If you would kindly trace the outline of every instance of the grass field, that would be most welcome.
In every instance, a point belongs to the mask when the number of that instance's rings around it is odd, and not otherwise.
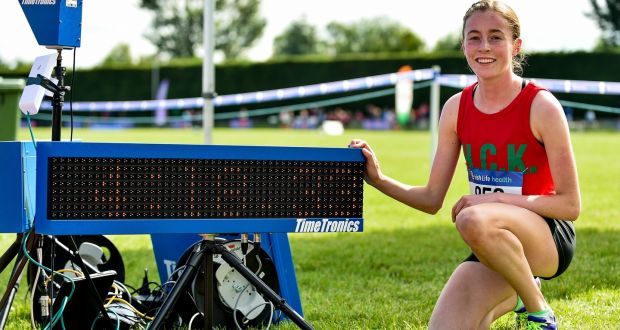
[[[382,195],[369,186],[365,188],[364,207],[365,233],[315,234],[293,234],[290,239],[305,317],[316,329],[425,329],[435,301],[452,271],[469,252],[450,222],[450,208],[457,199],[469,191],[462,161],[442,210],[434,217],[409,208]],[[573,141],[578,164],[584,209],[576,224],[578,239],[577,251],[572,265],[564,275],[552,281],[543,281],[543,292],[559,317],[561,329],[620,329],[620,161],[620,133],[573,133]],[[352,137],[364,138],[372,144],[381,161],[384,172],[391,176],[412,184],[425,184],[429,169],[430,135],[424,132],[381,132],[349,131],[338,137],[324,135],[314,131],[274,130],[240,130],[217,129],[213,132],[214,144],[251,145],[346,146]],[[145,129],[121,131],[98,131],[76,130],[73,138],[85,141],[201,144],[204,139],[200,130]],[[145,235],[111,237],[122,253],[126,267],[128,284],[139,287],[144,267],[148,267],[153,277],[156,273],[149,237]],[[7,329],[29,329],[29,313],[24,284],[10,314]],[[501,318],[493,325],[493,329],[512,329],[514,325],[512,315]],[[15,235],[3,234],[0,238],[0,250],[4,251]],[[50,130],[35,130],[35,137],[49,140]],[[8,270],[0,278],[0,288],[4,291]],[[276,329],[295,329],[294,324],[280,324]],[[20,139],[29,139],[28,131],[21,131]],[[68,136],[66,129],[62,137]]]

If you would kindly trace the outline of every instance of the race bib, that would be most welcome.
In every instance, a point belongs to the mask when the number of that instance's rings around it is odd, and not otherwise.
[[[508,193],[522,195],[523,179],[523,172],[518,172],[500,171],[476,169],[468,169],[470,190],[471,194],[481,195],[481,194],[501,192],[502,193]]]

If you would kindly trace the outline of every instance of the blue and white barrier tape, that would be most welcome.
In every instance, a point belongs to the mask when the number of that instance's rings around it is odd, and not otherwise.
[[[464,75],[448,74],[438,75],[434,69],[422,69],[413,71],[385,74],[353,79],[281,89],[219,96],[214,99],[214,107],[235,106],[308,97],[376,88],[394,85],[400,79],[409,79],[417,81],[437,79],[440,85],[449,87],[462,88],[477,81],[475,75]],[[126,101],[94,102],[73,102],[73,110],[85,112],[150,111],[163,108],[167,110],[203,108],[204,99],[200,97],[192,98],[160,100]],[[620,82],[609,82],[574,80],[560,80],[531,78],[535,82],[553,92],[566,93],[575,93],[609,95],[620,95]],[[51,110],[50,102],[46,102],[41,106],[41,110]]]
[[[620,95],[620,82],[585,81],[581,80],[561,80],[551,79],[525,78],[533,81],[552,92],[565,93],[597,94],[604,95]],[[476,75],[467,75],[445,74],[438,77],[440,85],[449,87],[462,88],[477,81]]]
[[[398,80],[407,79],[415,81],[430,80],[435,78],[436,72],[431,68],[411,71],[378,75],[360,78],[303,86],[273,90],[218,96],[213,100],[214,107],[233,106],[292,99],[346,92],[369,89],[395,85]],[[73,102],[73,111],[104,111],[108,112],[117,111],[152,111],[159,108],[172,109],[182,109],[201,108],[203,104],[203,98],[195,98],[160,100],[128,101],[102,102]],[[40,107],[45,110],[51,110],[51,104],[47,102]]]

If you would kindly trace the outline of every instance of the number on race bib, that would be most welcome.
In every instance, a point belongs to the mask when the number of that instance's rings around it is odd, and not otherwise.
[[[492,193],[504,193],[504,190],[500,188],[496,188],[483,186],[482,187],[477,185],[476,184],[474,194],[478,195]]]

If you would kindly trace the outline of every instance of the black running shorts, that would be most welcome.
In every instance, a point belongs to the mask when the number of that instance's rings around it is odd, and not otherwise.
[[[576,235],[572,221],[568,221],[544,218],[549,227],[558,252],[559,262],[557,271],[553,276],[545,278],[546,277],[540,277],[546,280],[554,278],[562,274],[569,266],[573,258],[576,245]],[[470,261],[479,262],[478,258],[472,253],[464,261]]]

